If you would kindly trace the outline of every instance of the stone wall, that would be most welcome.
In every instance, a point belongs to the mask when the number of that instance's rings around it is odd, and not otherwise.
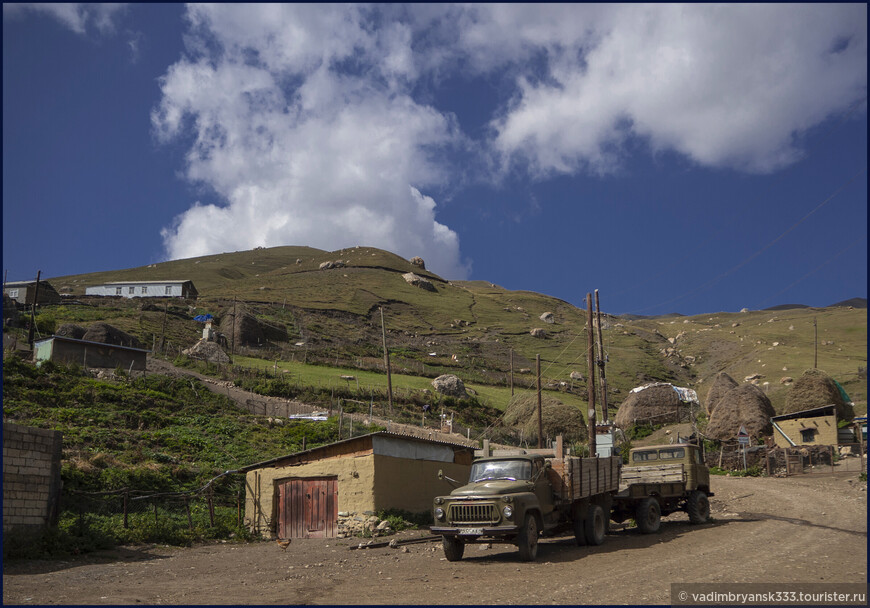
[[[61,481],[60,477],[62,448],[62,436],[61,432],[22,426],[3,422],[3,531],[25,527],[55,525],[57,521]]]

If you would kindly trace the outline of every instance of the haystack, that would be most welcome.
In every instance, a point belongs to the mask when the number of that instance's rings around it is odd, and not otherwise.
[[[227,336],[227,340],[233,347],[246,346],[264,346],[270,341],[286,341],[288,337],[286,328],[283,324],[272,322],[268,323],[258,319],[248,311],[238,310],[235,315],[235,323],[233,314],[225,314],[220,321],[219,331]]]
[[[217,343],[205,339],[201,339],[192,347],[181,352],[186,355],[194,359],[198,359],[216,363],[226,364],[230,363],[230,359]]]
[[[59,326],[55,331],[55,335],[65,337],[82,340],[87,331],[84,327],[71,323],[66,323]]]
[[[838,420],[851,420],[854,416],[854,411],[844,398],[837,383],[823,371],[816,369],[809,369],[804,372],[802,376],[795,381],[787,396],[783,414],[787,414],[829,405],[835,405]]]
[[[740,426],[744,426],[749,434],[756,437],[760,435],[768,436],[772,434],[772,426],[770,418],[776,415],[769,398],[760,388],[752,384],[746,383],[732,389],[719,400],[711,416],[705,432],[706,436],[714,439],[725,440],[732,440],[736,439]]]
[[[81,338],[82,340],[135,348],[143,348],[137,338],[104,322],[98,322],[89,326],[87,330]]]
[[[615,420],[616,426],[625,429],[638,424],[662,424],[679,421],[687,406],[681,400],[679,395],[671,384],[665,383],[655,383],[633,390],[619,407]]]
[[[587,438],[586,424],[581,411],[577,406],[564,404],[557,399],[547,396],[542,396],[541,416],[542,422],[542,429],[544,437],[554,437],[561,434],[566,441],[581,441]],[[537,396],[533,394],[516,395],[507,405],[503,418],[506,425],[517,429],[533,443],[538,434]]]
[[[704,406],[708,417],[712,414],[719,401],[731,390],[740,384],[736,381],[725,372],[719,372],[716,376],[707,396]]]

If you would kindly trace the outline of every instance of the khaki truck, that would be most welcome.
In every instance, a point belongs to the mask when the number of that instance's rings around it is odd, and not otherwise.
[[[673,444],[630,449],[628,465],[622,468],[619,491],[614,496],[611,519],[618,523],[634,517],[640,533],[656,533],[660,526],[660,518],[677,511],[686,511],[692,524],[705,523],[710,517],[709,497],[714,495],[710,490],[710,475],[699,446],[687,443]]]
[[[564,456],[560,441],[548,456],[537,450],[517,450],[512,453],[478,459],[473,463],[467,484],[459,486],[446,496],[434,498],[432,534],[441,535],[445,557],[450,561],[461,560],[466,544],[481,543],[501,543],[516,544],[522,561],[535,561],[540,534],[555,532],[561,527],[572,525],[577,544],[599,545],[604,541],[614,494],[618,489],[622,461],[620,457],[588,458]],[[446,478],[456,486],[461,483]],[[439,470],[439,478],[445,478]]]

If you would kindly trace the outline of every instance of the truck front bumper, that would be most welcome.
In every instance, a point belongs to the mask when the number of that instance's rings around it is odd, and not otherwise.
[[[470,540],[481,537],[511,537],[516,536],[519,532],[519,526],[513,525],[508,526],[484,526],[478,527],[464,526],[460,527],[438,526],[430,526],[430,533],[443,536],[456,536]]]

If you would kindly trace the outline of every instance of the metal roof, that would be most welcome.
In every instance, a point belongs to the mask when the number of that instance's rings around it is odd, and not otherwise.
[[[167,279],[163,280],[135,281],[119,281],[96,284],[88,287],[95,287],[113,285],[111,286],[124,285],[138,285],[161,284],[165,284],[169,283],[176,284],[181,284],[189,282],[193,282],[189,279],[180,280],[176,279]]]
[[[825,415],[823,412],[829,409],[832,410],[831,414],[835,413],[836,405],[832,404],[827,405],[805,410],[777,416],[771,418],[772,421],[784,420],[807,417],[811,414]]]
[[[309,454],[319,450],[344,444],[354,441],[375,436],[383,436],[425,443],[444,445],[472,450],[476,447],[447,441],[422,438],[411,435],[407,435],[385,431],[379,431],[354,437],[323,445],[303,451],[297,452],[238,468],[236,472],[244,472],[268,466],[290,458],[296,457]]]
[[[112,348],[144,353],[149,353],[149,350],[99,342],[76,339],[64,336],[52,336],[40,340],[36,340],[34,344],[38,344],[49,341],[56,340],[86,345],[92,345],[104,347],[110,347]]]

